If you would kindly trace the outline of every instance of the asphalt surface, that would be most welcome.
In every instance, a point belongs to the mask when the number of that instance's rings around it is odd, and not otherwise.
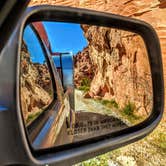
[[[75,119],[74,131],[72,132],[68,129],[66,124],[64,123],[60,133],[59,134],[55,143],[55,146],[61,145],[63,144],[72,143],[68,141],[68,136],[71,135],[69,136],[73,135],[73,139],[72,142],[82,141],[83,140],[99,136],[115,132],[116,131],[118,131],[128,127],[128,126],[119,119],[112,116],[105,115],[89,112],[76,112]]]

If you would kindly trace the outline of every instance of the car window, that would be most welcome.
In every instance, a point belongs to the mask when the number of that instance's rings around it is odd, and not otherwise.
[[[45,53],[40,42],[40,41],[32,27],[30,25],[25,28],[23,35],[23,39],[21,49],[21,74],[20,78],[21,86],[21,104],[23,116],[26,124],[27,125],[31,124],[51,103],[52,102],[54,97],[53,94],[54,90],[53,89],[51,77],[48,66],[47,61],[45,57]]]

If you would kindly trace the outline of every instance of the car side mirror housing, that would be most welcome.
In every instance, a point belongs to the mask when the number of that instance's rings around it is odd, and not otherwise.
[[[162,117],[164,105],[164,90],[162,60],[159,40],[155,31],[149,24],[139,20],[111,14],[76,8],[55,6],[37,6],[28,9],[20,19],[15,30],[10,40],[3,53],[2,58],[4,62],[11,58],[11,65],[8,72],[7,79],[10,83],[10,92],[5,92],[5,87],[0,93],[0,99],[4,97],[1,102],[9,113],[3,113],[2,117],[10,121],[10,125],[6,125],[6,130],[11,132],[15,131],[16,136],[6,132],[1,138],[4,145],[10,144],[11,149],[17,149],[18,153],[9,155],[10,163],[21,163],[33,165],[60,164],[66,165],[75,163],[106,152],[141,139],[151,132],[158,124]],[[2,61],[0,61],[0,77],[4,77],[4,65],[1,65]],[[15,144],[9,142],[9,138],[5,140],[6,136],[18,143],[17,148]],[[0,86],[5,86],[3,79]],[[9,93],[11,93],[13,97],[8,98]],[[6,122],[3,120],[1,123],[5,126]],[[11,52],[12,57],[8,56]]]

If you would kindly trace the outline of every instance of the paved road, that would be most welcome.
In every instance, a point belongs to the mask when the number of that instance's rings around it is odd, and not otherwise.
[[[67,129],[67,125],[64,123],[60,133],[57,138],[56,143],[55,141],[55,146],[63,144],[70,143],[67,139],[68,134],[73,136],[73,142],[79,141],[90,138],[114,132],[128,127],[128,125],[120,119],[116,113],[107,108],[103,105],[101,103],[97,102],[92,99],[86,99],[82,97],[82,92],[78,90],[75,90],[75,121],[74,130],[70,132],[70,131],[71,130]]]
[[[112,116],[105,115],[89,112],[76,112],[76,113],[75,120],[76,118],[74,132],[72,132],[70,133],[67,128],[67,125],[64,123],[60,133],[57,138],[56,143],[55,141],[55,146],[56,146],[69,143],[72,143],[67,140],[68,133],[70,135],[73,135],[73,141],[71,142],[75,142],[83,140],[90,138],[99,136],[114,132],[125,128],[128,126],[120,120]]]

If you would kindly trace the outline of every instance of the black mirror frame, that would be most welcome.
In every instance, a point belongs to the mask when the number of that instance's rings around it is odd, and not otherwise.
[[[161,119],[164,107],[164,89],[163,72],[161,52],[159,41],[157,35],[152,26],[142,21],[134,19],[111,14],[87,10],[68,7],[52,6],[37,6],[28,9],[24,14],[21,19],[19,25],[19,44],[17,58],[16,88],[16,104],[17,116],[19,128],[21,134],[21,138],[25,151],[24,153],[29,156],[26,162],[31,163],[38,165],[47,164],[60,164],[69,165],[95,156],[99,154],[104,153],[127,144],[135,141],[145,136],[151,132],[158,124]],[[121,29],[131,31],[137,33],[142,36],[146,45],[147,51],[149,56],[149,60],[151,68],[152,79],[153,89],[153,109],[152,113],[147,120],[143,121],[142,123],[123,130],[121,132],[117,132],[103,136],[69,145],[65,145],[61,147],[57,147],[44,150],[40,151],[36,151],[32,149],[27,140],[27,134],[25,133],[25,129],[21,113],[20,104],[19,74],[20,72],[20,54],[22,35],[25,25],[31,22],[36,21],[42,21],[40,20],[49,21],[53,21],[68,22],[86,24],[94,25],[103,26]]]

